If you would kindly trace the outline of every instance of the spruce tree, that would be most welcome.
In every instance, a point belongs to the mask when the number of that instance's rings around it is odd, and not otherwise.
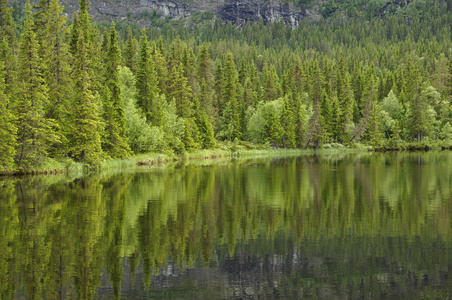
[[[18,65],[17,56],[18,42],[16,34],[16,30],[17,24],[14,22],[12,14],[12,8],[8,6],[8,0],[0,0],[0,43],[1,47],[0,52],[0,58],[4,63],[5,74],[4,75],[5,93],[11,95],[17,91],[17,71]]]
[[[199,98],[201,107],[203,107],[207,114],[212,119],[216,117],[216,111],[214,107],[214,95],[215,95],[213,87],[214,87],[213,63],[210,57],[207,47],[204,42],[201,46],[197,59],[197,67],[196,74],[198,82],[200,89]]]
[[[447,92],[449,102],[452,103],[452,58],[450,58],[449,61],[448,72],[446,82],[446,94]]]
[[[77,39],[76,51],[74,54],[74,63],[73,67],[74,81],[71,117],[71,129],[69,153],[72,157],[79,161],[85,162],[91,164],[97,164],[103,159],[103,155],[101,147],[101,138],[100,133],[104,127],[100,117],[99,105],[99,101],[94,94],[91,85],[90,66],[88,50],[86,46],[85,36],[81,33]]]
[[[25,170],[38,163],[42,157],[46,155],[50,145],[60,141],[54,132],[55,124],[51,119],[45,118],[44,109],[48,101],[48,89],[41,73],[43,69],[42,61],[38,54],[39,45],[33,30],[34,24],[32,19],[31,6],[29,2],[26,3],[26,18],[20,42],[19,63],[19,77],[16,112],[18,132],[16,157],[16,161],[20,169]]]
[[[381,123],[380,108],[378,104],[379,103],[373,102],[372,105],[372,109],[369,122],[368,133],[368,138],[370,142],[371,145],[375,147],[381,147],[383,141],[383,137],[381,129]]]
[[[131,27],[129,25],[128,30],[128,32],[125,50],[124,49],[123,61],[123,65],[129,68],[134,74],[136,73],[137,59],[137,47],[138,43],[134,36],[133,35]]]
[[[66,38],[68,31],[66,23],[66,18],[63,14],[63,7],[59,5],[58,0],[51,0],[47,16],[47,21],[45,25],[46,33],[46,41],[41,44],[41,48],[45,46],[42,50],[45,69],[44,70],[44,78],[49,89],[48,96],[49,100],[46,109],[46,117],[53,119],[57,122],[60,130],[60,135],[64,137],[68,135],[68,113],[70,104],[68,100],[71,96],[71,81],[69,60],[70,54]]]
[[[282,145],[286,148],[296,148],[296,137],[295,139],[296,129],[294,109],[290,93],[283,98],[283,103],[282,107],[281,116],[282,135],[281,139]]]
[[[221,114],[223,122],[227,122],[221,127],[232,129],[232,134],[230,137],[232,140],[236,138],[240,138],[241,134],[240,108],[237,97],[237,83],[238,77],[236,67],[234,62],[232,53],[228,52],[226,61],[222,77],[223,77],[222,92],[223,92],[222,99],[222,105],[220,114]],[[225,116],[230,115],[227,117]]]
[[[105,71],[106,71],[104,84],[103,107],[104,135],[102,143],[103,150],[112,157],[123,158],[130,154],[130,149],[127,142],[126,127],[126,123],[123,105],[121,99],[121,94],[119,80],[118,69],[121,58],[116,32],[113,22],[110,28],[108,47],[105,59]]]
[[[193,104],[192,100],[193,96],[191,87],[188,84],[188,79],[184,75],[184,68],[181,62],[178,67],[173,67],[169,75],[169,81],[170,83],[168,93],[170,99],[174,99],[176,102],[177,111],[178,115],[186,119],[193,117]]]
[[[279,98],[281,94],[281,89],[278,76],[275,69],[274,65],[270,65],[265,64],[264,66],[263,73],[263,100],[266,102],[275,100]]]
[[[140,39],[139,59],[138,66],[136,86],[137,86],[137,104],[142,111],[145,115],[148,122],[153,122],[153,103],[154,99],[158,94],[159,92],[157,84],[156,72],[155,68],[154,63],[151,57],[150,48],[148,45],[147,37],[145,29],[143,29]]]
[[[0,173],[14,171],[14,161],[16,142],[16,137],[17,129],[15,125],[15,119],[11,111],[8,95],[5,92],[5,75],[4,64],[3,60],[0,60],[0,110],[1,112],[0,117]]]
[[[311,147],[318,150],[323,143],[325,139],[326,135],[323,118],[320,113],[319,108],[317,103],[314,103],[313,112],[312,116],[311,116],[306,134],[306,146]]]
[[[161,92],[166,91],[167,87],[170,83],[168,80],[168,74],[169,72],[167,68],[167,63],[164,56],[163,51],[162,49],[163,45],[159,46],[157,46],[153,48],[152,55],[153,60],[155,69],[158,87],[158,91]]]

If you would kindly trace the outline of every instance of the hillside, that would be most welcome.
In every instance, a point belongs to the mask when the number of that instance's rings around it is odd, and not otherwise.
[[[214,17],[226,22],[231,22],[237,26],[241,26],[248,21],[262,20],[264,24],[271,22],[283,20],[286,24],[295,27],[303,20],[315,20],[337,16],[350,19],[356,18],[367,19],[374,17],[384,17],[394,14],[405,14],[410,11],[419,9],[419,5],[426,1],[402,0],[357,0],[353,1],[337,0],[297,0],[293,1],[261,0],[137,0],[92,0],[90,12],[95,21],[127,21],[136,23],[142,26],[149,26],[152,20],[158,18],[170,20],[203,16],[208,19]],[[65,7],[65,13],[71,16],[78,10],[78,0],[63,0],[59,2]],[[12,0],[18,7],[23,7],[25,0]],[[446,0],[451,3],[448,7],[452,7],[452,0]],[[440,3],[445,1],[438,1]]]

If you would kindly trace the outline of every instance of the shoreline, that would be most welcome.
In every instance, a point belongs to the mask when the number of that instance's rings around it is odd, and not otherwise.
[[[171,153],[147,153],[134,155],[123,159],[108,159],[96,166],[92,166],[82,163],[74,161],[68,158],[61,159],[55,158],[43,158],[44,162],[39,166],[29,170],[24,170],[12,172],[0,172],[0,177],[5,177],[44,175],[59,175],[71,173],[79,173],[86,174],[107,171],[136,168],[145,167],[163,167],[172,164],[176,164],[199,161],[205,162],[210,161],[214,162],[222,159],[241,158],[275,157],[280,156],[291,156],[305,154],[311,154],[317,152],[334,152],[347,150],[347,152],[364,151],[361,149],[343,147],[343,149],[323,149],[316,151],[309,149],[242,149],[235,151],[224,149],[200,150],[195,152],[178,155]]]
[[[122,159],[117,158],[111,159],[107,159],[95,166],[75,161],[69,158],[51,158],[45,157],[40,165],[28,170],[24,170],[7,172],[0,172],[0,177],[36,175],[59,175],[71,173],[80,173],[84,175],[91,173],[145,167],[160,167],[192,161],[217,161],[222,159],[239,158],[253,158],[266,157],[289,156],[318,153],[356,152],[390,152],[394,151],[409,152],[439,150],[450,150],[450,147],[429,147],[425,145],[406,144],[401,147],[372,147],[361,145],[355,145],[355,147],[347,147],[341,144],[332,143],[323,145],[323,147],[317,150],[309,149],[298,149],[272,148],[263,145],[251,148],[248,144],[231,144],[214,149],[205,149],[189,153],[187,152],[179,155],[172,153],[144,153],[135,155]]]

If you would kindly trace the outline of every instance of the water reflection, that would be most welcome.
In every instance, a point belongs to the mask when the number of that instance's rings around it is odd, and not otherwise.
[[[343,298],[380,297],[449,297],[452,289],[451,225],[452,211],[452,172],[449,168],[452,162],[452,152],[430,153],[421,154],[377,153],[314,155],[273,159],[239,160],[226,164],[200,165],[182,165],[176,168],[144,169],[134,172],[78,178],[56,177],[0,180],[0,299],[129,298],[265,298],[338,297]]]

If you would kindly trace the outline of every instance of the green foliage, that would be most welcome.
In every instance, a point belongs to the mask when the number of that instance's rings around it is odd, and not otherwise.
[[[20,169],[25,169],[39,162],[42,157],[46,155],[48,150],[53,143],[57,143],[60,139],[55,134],[54,129],[56,125],[54,120],[46,118],[44,112],[44,108],[48,100],[48,88],[43,80],[41,71],[43,68],[42,61],[38,54],[38,43],[33,28],[34,24],[31,15],[31,6],[28,2],[27,7],[27,15],[21,39],[19,57],[19,65],[20,67],[17,100],[15,111],[17,119],[17,138],[16,163]]]
[[[164,151],[165,147],[164,132],[160,127],[152,126],[148,124],[144,116],[138,108],[136,104],[136,80],[132,72],[126,67],[120,67],[118,72],[121,91],[121,96],[124,109],[124,113],[126,121],[126,127],[128,135],[128,143],[133,152],[138,153]]]
[[[15,119],[9,107],[9,98],[5,91],[5,81],[4,62],[0,59],[0,111],[2,112],[0,115],[0,141],[2,141],[0,144],[0,173],[7,172],[14,170],[14,159],[16,147],[16,137],[17,129],[15,125]]]
[[[109,26],[105,23],[94,24],[89,13],[89,2],[82,0],[70,26],[66,22],[62,6],[53,0],[38,2],[33,10],[28,6],[19,40],[14,17],[22,18],[21,12],[13,12],[4,0],[0,5],[1,59],[4,63],[2,93],[5,116],[1,121],[4,135],[11,135],[11,145],[15,144],[14,164],[7,150],[8,169],[28,168],[40,163],[43,156],[69,156],[79,161],[97,164],[107,157],[128,157],[130,152],[165,151],[180,153],[217,146],[216,138],[229,142],[242,139],[275,147],[321,147],[323,143],[337,142],[345,145],[361,142],[385,146],[394,142],[394,135],[402,143],[417,140],[424,145],[440,144],[446,123],[452,124],[451,93],[452,80],[450,28],[452,20],[447,2],[420,1],[387,3],[383,1],[299,1],[299,5],[321,10],[325,17],[317,20],[301,20],[299,25],[292,28],[281,22],[250,22],[237,27],[199,14],[192,20],[169,21],[156,15],[151,18],[160,28],[151,27],[141,31],[140,42],[136,40],[140,30],[137,25],[121,22]],[[122,64],[132,71],[120,84],[118,69]],[[137,86],[134,92],[128,84],[133,81]],[[129,78],[134,73],[135,82]]]
[[[103,113],[104,129],[102,145],[104,151],[114,158],[124,158],[129,155],[130,149],[127,143],[126,130],[126,120],[124,116],[124,112],[123,103],[121,99],[121,92],[118,73],[119,64],[121,59],[114,23],[112,23],[110,30],[108,47],[105,59],[105,84],[103,94]]]
[[[277,147],[283,146],[283,138],[285,138],[286,143],[293,146],[295,141],[294,134],[294,122],[289,120],[293,120],[293,112],[291,111],[292,115],[284,121],[290,121],[290,124],[286,122],[282,122],[283,118],[282,113],[288,111],[286,102],[290,100],[281,98],[265,103],[261,102],[255,110],[250,107],[247,113],[248,119],[246,136],[250,142],[257,143],[262,143],[269,142],[272,146]]]

